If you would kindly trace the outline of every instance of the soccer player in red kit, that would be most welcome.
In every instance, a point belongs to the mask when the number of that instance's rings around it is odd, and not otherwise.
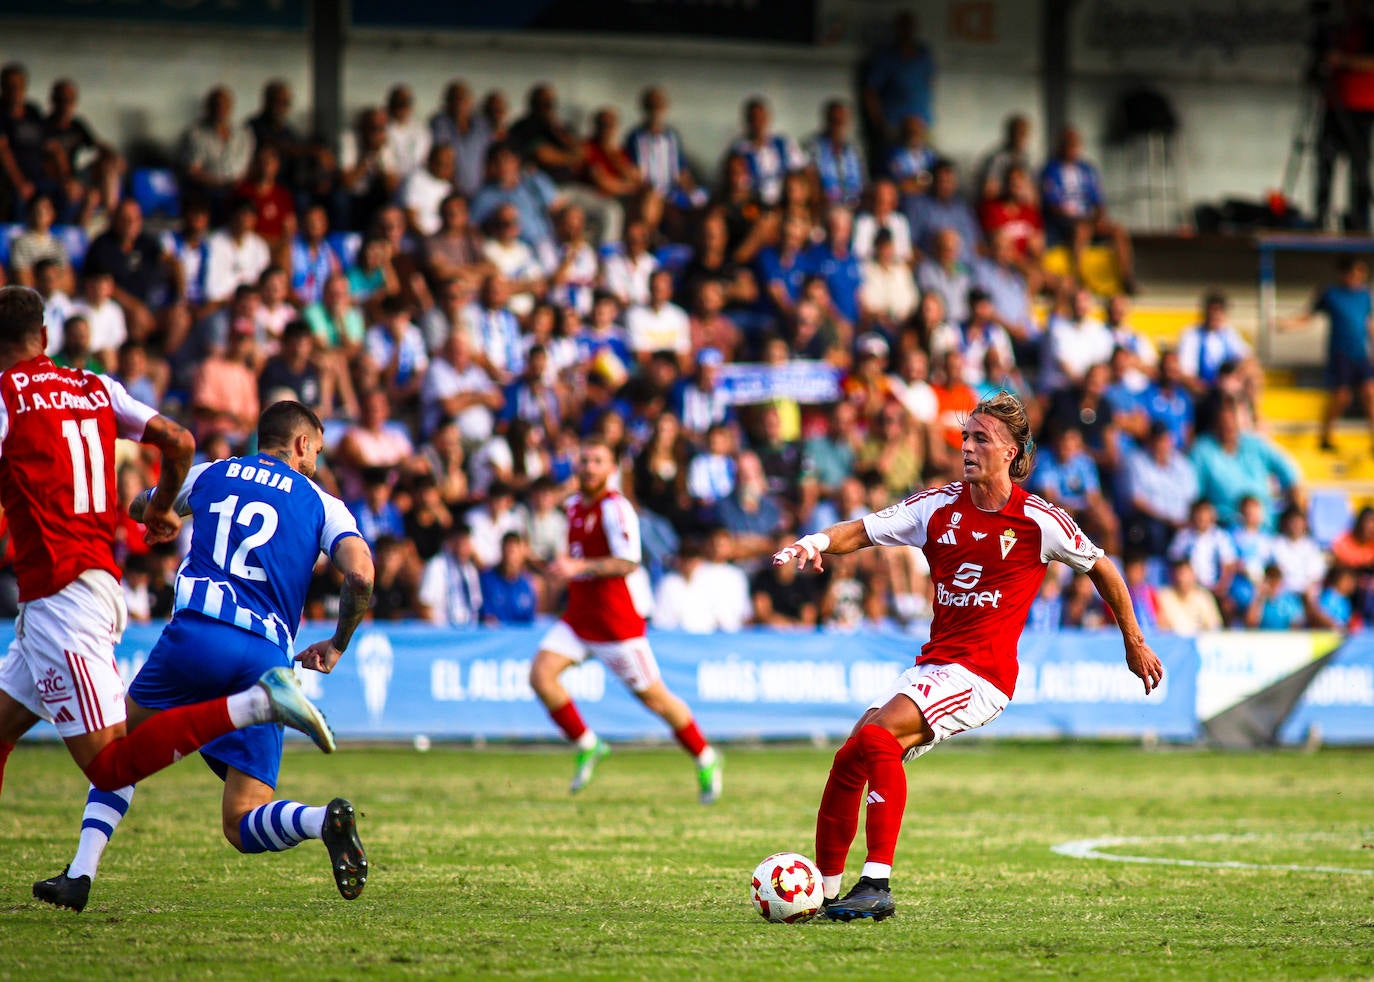
[[[719,798],[722,784],[722,758],[705,740],[685,703],[666,688],[646,635],[645,612],[650,604],[649,585],[641,564],[641,547],[638,518],[630,504],[609,483],[617,468],[615,452],[606,442],[591,438],[582,443],[578,467],[579,492],[566,505],[569,520],[568,553],[549,564],[552,575],[569,579],[565,616],[543,638],[531,667],[530,684],[559,728],[577,748],[576,767],[570,791],[577,792],[589,782],[600,759],[609,753],[609,746],[587,726],[559,677],[563,671],[593,654],[619,677],[642,703],[668,723],[678,741],[697,763],[700,802],[711,805]]]
[[[80,768],[99,791],[114,791],[150,775],[231,730],[276,721],[304,730],[328,753],[335,744],[320,712],[304,698],[288,669],[232,696],[163,711],[128,733],[124,688],[114,660],[114,646],[128,620],[113,554],[117,509],[114,460],[116,436],[138,440],[161,451],[160,480],[143,516],[149,543],[174,540],[181,524],[172,504],[192,461],[194,442],[183,428],[130,397],[122,385],[107,376],[57,366],[45,355],[44,299],[31,288],[0,287],[0,500],[13,538],[20,605],[13,643],[0,663],[0,788],[6,760],[18,739],[42,718],[52,722]]]
[[[962,428],[963,481],[918,493],[881,511],[804,537],[774,556],[774,564],[822,567],[822,554],[843,555],[871,545],[916,545],[927,555],[936,592],[930,637],[912,668],[899,677],[890,693],[870,705],[834,758],[817,817],[816,859],[824,879],[825,913],[831,920],[884,919],[896,911],[888,881],[908,793],[903,761],[914,759],[955,734],[990,723],[1003,711],[1014,692],[1018,670],[1017,643],[1050,561],[1057,560],[1088,576],[1115,616],[1123,638],[1127,668],[1142,680],[1147,694],[1163,680],[1163,666],[1140,632],[1125,582],[1116,568],[1063,511],[1018,486],[1029,476],[1033,449],[1025,410],[1015,397],[1003,391],[978,403]],[[866,800],[867,856],[860,881],[842,898],[838,895],[848,852],[857,831],[859,806]]]

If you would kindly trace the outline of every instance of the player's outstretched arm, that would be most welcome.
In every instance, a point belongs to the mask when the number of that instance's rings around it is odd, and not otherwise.
[[[862,519],[835,524],[820,532],[808,534],[777,553],[773,557],[773,566],[781,566],[796,560],[799,572],[805,570],[808,563],[812,563],[817,571],[823,571],[822,554],[843,555],[873,545]]]
[[[151,545],[175,539],[181,527],[181,520],[174,510],[176,499],[193,461],[196,443],[190,432],[166,416],[158,415],[148,421],[141,442],[155,447],[161,452],[161,465],[158,483],[145,503],[143,496],[136,497],[130,508],[131,516],[146,525],[145,540]]]
[[[296,655],[296,660],[305,668],[328,674],[341,658],[358,626],[370,607],[375,575],[372,553],[365,540],[357,536],[349,536],[339,541],[333,552],[332,561],[344,576],[335,631],[331,639],[313,644]]]
[[[1146,642],[1134,613],[1128,587],[1113,562],[1103,555],[1088,573],[1098,593],[1110,608],[1122,633],[1127,665],[1131,672],[1141,679],[1147,694],[1159,685],[1164,673],[1161,661]]]

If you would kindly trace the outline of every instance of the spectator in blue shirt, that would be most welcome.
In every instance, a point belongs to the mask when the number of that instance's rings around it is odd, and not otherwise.
[[[1160,354],[1158,381],[1152,383],[1143,395],[1144,406],[1152,421],[1160,422],[1168,428],[1176,446],[1182,449],[1190,446],[1192,441],[1194,417],[1194,403],[1191,395],[1185,386],[1181,363],[1176,350],[1167,349]]]
[[[1227,319],[1228,301],[1226,295],[1218,291],[1211,291],[1203,297],[1201,322],[1180,334],[1178,353],[1184,382],[1194,394],[1200,397],[1216,387],[1225,367],[1246,361],[1250,356],[1250,349]]]
[[[770,131],[770,113],[767,102],[760,97],[752,97],[744,105],[745,134],[732,145],[730,154],[744,160],[748,170],[752,189],[765,206],[775,206],[781,201],[784,179],[788,174],[806,168],[807,161],[797,143],[790,137]]]
[[[364,487],[363,497],[350,503],[349,508],[357,522],[360,533],[369,545],[375,545],[381,536],[391,536],[402,540],[406,533],[403,516],[391,497],[391,470],[383,467],[366,468],[362,474]]]
[[[1280,329],[1286,330],[1307,325],[1318,314],[1325,314],[1328,320],[1326,383],[1330,394],[1321,424],[1320,448],[1329,452],[1336,449],[1331,440],[1331,433],[1335,420],[1343,415],[1354,395],[1358,394],[1374,431],[1374,366],[1371,362],[1370,336],[1372,308],[1368,264],[1352,256],[1342,258],[1338,264],[1339,281],[1324,288],[1315,296],[1307,312],[1280,323]]]
[[[933,123],[933,84],[936,68],[934,58],[928,46],[918,36],[918,21],[910,11],[901,11],[895,17],[890,44],[879,48],[870,57],[863,81],[863,96],[865,112],[877,144],[889,146],[896,142],[902,122],[909,116],[918,116],[929,125]]]
[[[850,246],[853,222],[852,214],[845,207],[835,206],[828,210],[825,221],[826,241],[813,246],[805,253],[803,261],[808,270],[824,279],[833,307],[843,319],[852,325],[859,320],[858,292],[862,282],[862,269]]]
[[[520,236],[534,251],[537,256],[551,255],[554,249],[554,236],[548,213],[558,199],[558,192],[552,181],[540,170],[522,171],[520,157],[505,143],[494,143],[488,148],[487,161],[488,179],[473,196],[470,207],[470,217],[473,225],[480,226],[502,205],[512,205],[518,213]]]
[[[1115,255],[1117,270],[1128,293],[1134,292],[1132,250],[1129,235],[1123,227],[1110,219],[1107,214],[1100,176],[1093,165],[1082,159],[1083,141],[1077,130],[1069,127],[1061,133],[1057,155],[1046,164],[1041,176],[1042,206],[1050,245],[1067,244],[1071,249],[1075,274],[1081,279],[1081,256],[1088,246],[1099,241],[1109,241]]]
[[[1304,497],[1300,484],[1300,472],[1292,460],[1272,442],[1260,434],[1241,432],[1237,405],[1234,399],[1227,397],[1220,403],[1212,431],[1199,436],[1193,445],[1191,456],[1197,472],[1200,496],[1216,505],[1219,521],[1226,527],[1236,526],[1240,519],[1240,503],[1247,496],[1253,496],[1264,509],[1266,527],[1272,529],[1281,504],[1272,491],[1273,484],[1277,483],[1291,503],[1301,504]]]
[[[528,569],[528,546],[520,533],[511,531],[504,534],[501,541],[501,557],[498,564],[480,574],[481,610],[480,616],[483,624],[494,626],[532,623],[539,609],[539,585]]]
[[[1303,628],[1307,622],[1306,603],[1301,595],[1284,587],[1282,572],[1276,564],[1271,563],[1264,569],[1264,575],[1244,616],[1244,626],[1264,630],[1294,630]]]
[[[972,207],[958,191],[958,175],[953,162],[944,158],[935,165],[930,194],[906,199],[902,205],[909,222],[913,243],[920,252],[928,254],[932,251],[937,234],[944,229],[952,229],[959,233],[962,245],[961,262],[970,263],[974,258],[981,239],[981,229]]]
[[[852,208],[857,206],[865,183],[865,169],[857,148],[849,136],[849,107],[841,100],[827,100],[823,108],[823,129],[808,142],[807,151],[821,191],[827,202]]]
[[[1076,426],[1063,426],[1050,441],[1051,453],[1037,455],[1030,483],[1035,491],[1055,502],[1071,514],[1089,536],[1110,554],[1120,555],[1119,523],[1114,511],[1103,494],[1097,466],[1085,448],[1082,433]]]
[[[1197,495],[1197,479],[1191,463],[1174,444],[1168,428],[1159,422],[1153,422],[1143,448],[1131,451],[1126,458],[1125,490],[1129,503],[1126,531],[1127,544],[1143,550],[1150,556],[1163,558],[1173,537],[1187,524],[1191,506]]]
[[[903,196],[915,196],[926,193],[932,180],[933,170],[939,159],[938,154],[927,144],[927,124],[921,116],[913,114],[906,117],[902,124],[901,139],[887,154],[886,173],[897,185]]]
[[[781,240],[776,246],[770,246],[761,250],[757,260],[758,278],[775,313],[783,318],[793,317],[806,277],[811,270],[806,261],[810,229],[806,219],[797,215],[789,215],[783,222]]]

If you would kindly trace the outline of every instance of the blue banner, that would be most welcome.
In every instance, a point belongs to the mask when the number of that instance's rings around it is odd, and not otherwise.
[[[837,401],[840,396],[840,371],[824,361],[794,360],[783,364],[775,365],[756,363],[728,363],[721,366],[721,386],[732,404],[756,404],[783,398],[803,403],[827,403]]]
[[[527,684],[529,663],[546,628],[449,630],[411,623],[364,626],[331,676],[301,671],[302,683],[342,738],[408,739],[416,735],[452,739],[556,739],[559,735]],[[847,734],[863,709],[888,692],[897,676],[912,665],[925,634],[748,631],[705,636],[673,632],[650,633],[666,685],[690,704],[703,731],[715,739],[837,738]],[[1119,634],[1067,632],[1053,635],[1027,635],[1021,643],[1021,675],[1015,699],[1005,714],[980,736],[1157,736],[1167,739],[1191,739],[1196,733],[1195,692],[1198,658],[1191,640],[1163,636],[1152,641],[1166,668],[1165,686],[1149,697],[1125,667]],[[596,731],[615,739],[667,739],[666,730],[600,662],[591,660],[565,674],[564,683]],[[156,625],[130,627],[116,652],[122,674],[131,680],[161,632]],[[311,624],[299,633],[302,645],[327,636],[333,625]],[[0,627],[0,642],[7,644],[11,626]],[[45,724],[36,735],[53,735]]]
[[[1280,741],[1287,743],[1301,743],[1311,734],[1328,743],[1354,743],[1365,744],[1374,742],[1374,635],[1364,633],[1349,637],[1325,667],[1315,675],[1294,711],[1280,729]]]

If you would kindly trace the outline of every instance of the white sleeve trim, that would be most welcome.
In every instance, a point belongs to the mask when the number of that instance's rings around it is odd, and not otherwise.
[[[149,421],[158,415],[157,410],[142,403],[130,396],[125,387],[118,381],[107,375],[102,374],[96,376],[107,391],[117,424],[117,433],[119,437],[141,442]]]
[[[313,481],[309,483],[318,496],[324,512],[319,541],[319,550],[332,559],[334,548],[341,539],[351,535],[362,537],[354,517],[341,500],[326,492]]]
[[[613,557],[627,560],[639,565],[642,560],[642,550],[638,517],[634,510],[625,499],[617,495],[607,495],[601,502],[600,510],[602,522],[610,553]]]
[[[1036,496],[1027,496],[1024,513],[1038,524],[1042,532],[1041,561],[1047,563],[1054,560],[1060,561],[1080,573],[1087,573],[1105,553],[1087,537],[1068,514],[1061,509]]]
[[[927,539],[927,528],[934,513],[957,498],[961,485],[956,483],[914,494],[901,502],[864,517],[862,521],[870,539],[875,545],[924,547]]]

